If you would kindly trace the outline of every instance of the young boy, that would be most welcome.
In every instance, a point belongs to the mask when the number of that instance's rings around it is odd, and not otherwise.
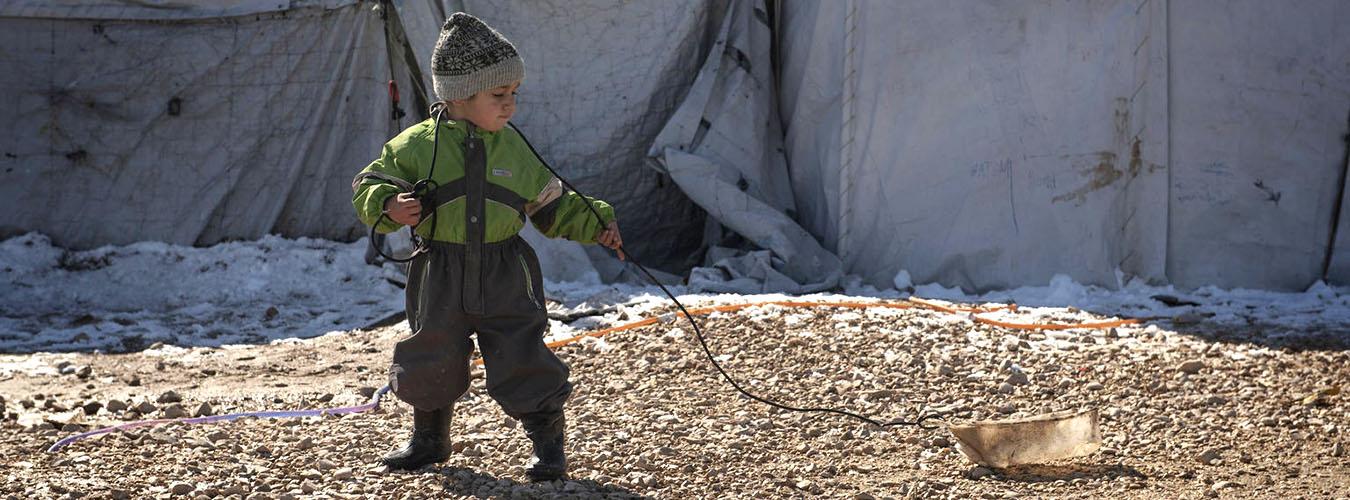
[[[425,240],[427,249],[409,264],[406,309],[413,335],[396,344],[390,374],[394,394],[414,407],[411,443],[381,460],[392,469],[410,470],[446,460],[451,450],[448,436],[452,403],[466,392],[469,382],[470,335],[475,333],[485,364],[487,390],[509,416],[520,420],[535,452],[525,472],[535,481],[561,479],[566,473],[563,406],[572,391],[568,369],[541,340],[548,326],[538,258],[518,234],[527,217],[544,235],[603,245],[618,251],[622,244],[611,206],[566,190],[507,122],[516,111],[515,92],[524,76],[523,61],[509,40],[473,16],[457,12],[446,20],[434,49],[432,68],[437,103],[432,107],[433,118],[408,128],[385,145],[382,154],[355,179],[353,204],[361,221],[386,233],[408,224]],[[428,187],[414,196],[412,186],[429,177]],[[601,221],[586,204],[592,203]]]

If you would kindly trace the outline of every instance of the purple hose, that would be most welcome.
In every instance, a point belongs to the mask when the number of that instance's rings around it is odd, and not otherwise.
[[[378,408],[382,396],[391,389],[387,385],[375,392],[369,403],[362,405],[328,409],[262,411],[190,418],[145,420],[132,422],[82,433],[59,440],[49,448],[47,452],[55,452],[72,443],[93,436],[119,431],[124,431],[137,428],[177,422],[187,424],[212,423],[230,421],[246,417],[271,418],[282,418],[333,415],[358,413]]]

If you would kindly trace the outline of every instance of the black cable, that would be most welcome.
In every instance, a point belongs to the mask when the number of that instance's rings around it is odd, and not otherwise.
[[[433,132],[433,150],[430,167],[427,176],[413,185],[413,189],[409,192],[419,199],[434,190],[437,184],[433,179],[434,172],[438,150],[438,137],[441,120],[445,107],[441,102],[432,105],[431,112],[435,121]],[[427,251],[429,247],[425,244],[425,240],[416,234],[416,225],[409,226],[410,238],[413,243],[413,251],[405,258],[400,259],[384,254],[379,245],[375,243],[376,229],[381,221],[387,218],[387,214],[382,210],[380,216],[371,226],[369,240],[378,255],[387,260],[398,263],[408,263]],[[428,239],[434,239],[436,228],[436,207],[431,208],[431,232]]]
[[[937,429],[938,425],[925,423],[926,421],[939,418],[942,414],[934,413],[924,414],[912,421],[896,420],[885,423],[848,411],[834,408],[796,407],[772,401],[754,394],[745,389],[723,369],[710,349],[698,324],[682,304],[654,275],[638,262],[631,252],[624,252],[625,256],[670,298],[691,325],[702,348],[709,360],[726,381],[742,394],[759,402],[784,410],[800,412],[830,413],[853,418],[879,427],[914,426],[924,429]],[[589,198],[583,194],[551,167],[535,149],[518,127],[508,122],[512,129],[516,131],[539,161],[570,190],[581,196],[587,207],[599,222],[604,220]]]

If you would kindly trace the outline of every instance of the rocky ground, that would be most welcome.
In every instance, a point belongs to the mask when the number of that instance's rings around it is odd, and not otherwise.
[[[1166,322],[1104,330],[1037,332],[979,325],[960,315],[921,310],[764,307],[708,315],[700,319],[724,366],[754,391],[790,404],[840,407],[882,418],[910,418],[921,408],[955,412],[952,421],[1015,417],[1053,410],[1100,408],[1105,446],[1093,455],[1063,462],[1001,470],[975,466],[954,448],[950,433],[905,427],[883,430],[839,417],[781,412],[738,395],[704,358],[686,322],[658,324],[562,347],[559,355],[572,366],[576,392],[568,408],[571,481],[527,484],[520,468],[529,455],[528,440],[483,391],[481,376],[454,412],[455,453],[447,463],[412,473],[389,473],[376,466],[377,457],[404,443],[410,423],[408,407],[390,397],[378,411],[354,415],[155,427],[91,438],[54,453],[44,451],[56,440],[81,430],[145,418],[258,410],[333,407],[359,404],[384,381],[391,345],[407,333],[406,323],[291,342],[226,348],[154,348],[131,354],[45,354],[1,356],[0,498],[396,498],[423,497],[886,498],[1065,498],[1104,497],[1153,498],[1235,497],[1344,498],[1350,490],[1350,466],[1344,450],[1350,423],[1342,390],[1350,379],[1350,331],[1282,332],[1255,326],[1238,329]],[[1069,322],[1098,319],[1082,311],[1060,309],[1048,315]]]

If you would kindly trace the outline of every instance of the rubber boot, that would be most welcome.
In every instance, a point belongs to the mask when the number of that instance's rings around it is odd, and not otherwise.
[[[533,455],[526,467],[526,474],[531,481],[550,481],[565,478],[567,469],[565,451],[565,419],[562,412],[548,414],[535,414],[522,419],[522,423],[529,438],[533,445]]]
[[[414,424],[411,439],[407,446],[382,458],[381,462],[392,470],[414,470],[429,464],[444,462],[451,453],[451,446],[448,434],[451,417],[451,406],[431,411],[413,409]]]

